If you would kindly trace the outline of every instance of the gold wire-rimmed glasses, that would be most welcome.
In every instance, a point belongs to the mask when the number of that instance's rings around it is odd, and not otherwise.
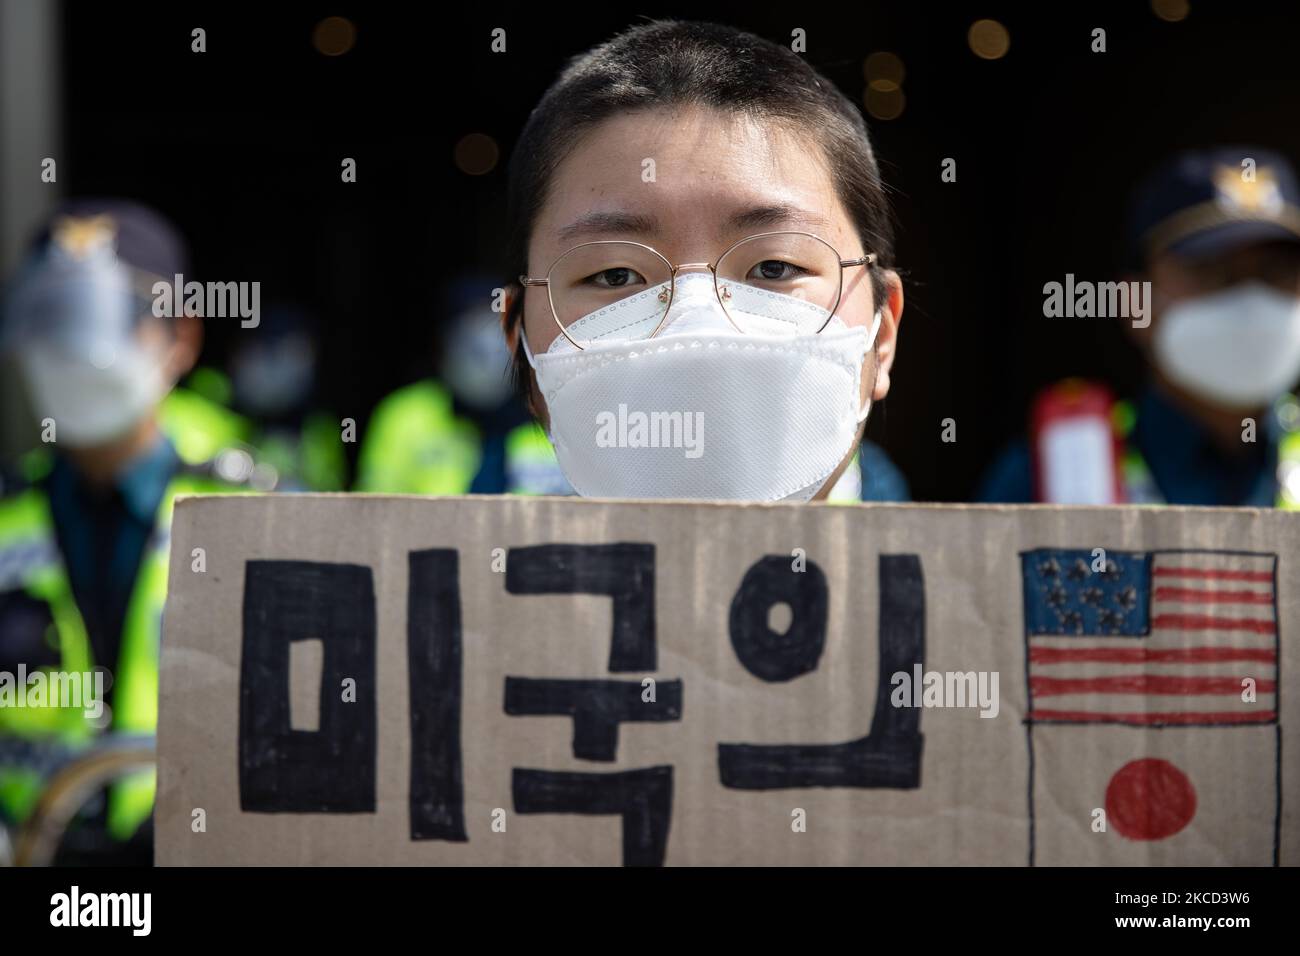
[[[715,294],[731,324],[743,334],[757,329],[752,314],[744,306],[757,307],[766,318],[761,329],[819,333],[826,327],[841,301],[844,268],[876,264],[876,253],[845,259],[825,239],[808,232],[782,231],[747,236],[727,248],[714,263],[704,262],[673,264],[655,249],[642,243],[622,240],[602,240],[578,244],[558,257],[543,277],[518,276],[522,286],[546,286],[551,312],[562,334],[579,350],[604,335],[619,333],[623,338],[652,338],[664,328],[677,288],[678,274],[686,270],[709,270]]]

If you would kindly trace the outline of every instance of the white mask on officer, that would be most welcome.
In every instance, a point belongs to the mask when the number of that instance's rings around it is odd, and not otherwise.
[[[103,365],[70,357],[47,345],[33,343],[18,352],[17,361],[25,382],[32,408],[42,425],[48,420],[53,422],[55,441],[73,447],[89,447],[110,442],[126,434],[148,414],[165,393],[166,387],[160,359],[141,348],[129,348],[114,356],[105,356]]]
[[[1207,400],[1229,408],[1249,409],[1267,404],[1292,387],[1300,373],[1300,299],[1259,281],[1248,281],[1224,290],[1177,303],[1163,313],[1154,337],[1154,355],[1157,366],[1171,382]]]
[[[31,262],[15,282],[6,300],[5,348],[13,353],[33,411],[44,430],[52,420],[55,441],[75,448],[104,444],[124,435],[153,409],[172,382],[164,380],[165,347],[142,341],[137,321],[149,305],[135,286],[130,270],[118,260],[112,245],[107,243],[77,253],[57,246]]]
[[[692,272],[678,278],[665,327],[653,338],[644,338],[658,321],[658,300],[665,283],[577,320],[568,331],[585,346],[580,350],[561,334],[544,354],[533,356],[525,335],[524,346],[549,412],[551,440],[564,474],[577,493],[587,497],[810,501],[852,449],[871,402],[861,402],[862,361],[873,346],[882,316],[877,312],[870,330],[850,325],[803,300],[736,283],[730,284],[732,316],[746,331],[738,331],[719,304],[710,275]]]

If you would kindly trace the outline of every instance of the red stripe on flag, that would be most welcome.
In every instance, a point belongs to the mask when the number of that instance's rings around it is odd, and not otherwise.
[[[1274,599],[1271,592],[1233,591],[1210,591],[1192,588],[1182,588],[1162,586],[1154,589],[1155,600],[1180,601],[1190,603],[1234,603],[1270,605]]]
[[[1276,630],[1275,623],[1269,620],[1253,619],[1222,618],[1204,615],[1182,614],[1159,614],[1152,619],[1152,627],[1185,630],[1214,630],[1245,631],[1263,634],[1273,634]]]
[[[1273,576],[1271,571],[1253,571],[1175,567],[1155,567],[1152,572],[1156,576],[1184,577],[1211,580],[1228,580],[1262,582],[1272,582]]]
[[[1032,695],[1039,696],[1086,693],[1207,695],[1238,694],[1242,691],[1242,680],[1252,675],[1228,676],[1187,677],[1172,675],[1133,674],[1133,675],[1079,678],[1032,677],[1030,682]],[[1273,680],[1256,680],[1256,690],[1262,693],[1274,693],[1277,683]]]
[[[1146,725],[1169,724],[1240,724],[1273,722],[1276,718],[1276,712],[1270,711],[1257,713],[1237,712],[1183,712],[1161,713],[1111,713],[1081,711],[1035,710],[1029,713],[1028,720],[1103,723],[1121,723]]]
[[[1062,648],[1030,646],[1029,656],[1031,663],[1046,664],[1070,662],[1131,663],[1157,662],[1180,663],[1207,663],[1237,661],[1250,661],[1275,664],[1276,655],[1274,650],[1216,647],[1149,649],[1143,648]]]

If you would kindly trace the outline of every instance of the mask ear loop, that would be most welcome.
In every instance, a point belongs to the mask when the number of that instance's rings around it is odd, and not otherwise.
[[[873,348],[882,319],[882,312],[878,309],[875,314],[872,325],[870,330],[866,348],[868,352]],[[869,395],[861,408],[856,420],[860,424],[869,416],[872,400]]]
[[[519,332],[528,363],[535,371],[537,368],[533,354],[530,349],[526,331],[521,321]]]
[[[535,361],[534,356],[529,345],[525,328],[521,321],[519,332],[527,360],[531,368],[536,372],[537,368]],[[547,427],[546,432],[546,437],[553,447],[558,447],[558,443],[551,429]]]

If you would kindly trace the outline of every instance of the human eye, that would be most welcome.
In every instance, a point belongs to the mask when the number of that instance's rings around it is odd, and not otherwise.
[[[585,284],[601,289],[624,289],[632,287],[638,284],[644,284],[646,280],[639,272],[629,267],[614,267],[604,269],[590,275],[584,280]]]
[[[746,275],[746,279],[766,281],[791,281],[810,274],[807,270],[793,263],[777,259],[764,259],[755,264]]]

